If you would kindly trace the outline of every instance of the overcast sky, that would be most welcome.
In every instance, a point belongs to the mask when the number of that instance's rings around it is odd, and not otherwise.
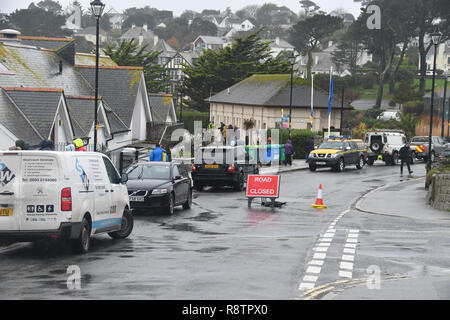
[[[287,6],[297,14],[301,8],[298,0],[226,0],[222,1],[200,0],[189,0],[191,1],[182,0],[101,0],[109,7],[113,7],[119,11],[132,7],[141,7],[148,6],[162,10],[168,10],[173,11],[175,16],[179,16],[183,11],[188,9],[200,12],[204,9],[224,10],[229,6],[234,13],[235,12],[245,6],[253,4],[261,5],[265,3],[274,3],[280,6]],[[322,10],[329,12],[337,8],[343,8],[357,17],[360,11],[360,4],[352,2],[354,0],[312,0],[320,6]],[[32,2],[38,3],[40,0],[31,1],[29,0],[0,0],[0,12],[5,13],[9,13],[17,9],[26,8]],[[89,3],[93,0],[78,0],[85,9],[89,7]],[[72,0],[59,0],[58,2],[65,8]]]

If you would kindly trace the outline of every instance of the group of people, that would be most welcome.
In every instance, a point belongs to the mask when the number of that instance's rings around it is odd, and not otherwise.
[[[32,148],[29,144],[22,140],[17,140],[15,141],[15,145],[10,147],[9,150],[18,150],[16,151],[23,150],[47,150],[54,151],[55,147],[53,141],[49,139],[45,139],[40,142],[40,143],[38,148]],[[65,148],[65,151],[82,151],[86,152],[87,151],[85,147],[85,145],[82,139],[78,138],[69,143]]]

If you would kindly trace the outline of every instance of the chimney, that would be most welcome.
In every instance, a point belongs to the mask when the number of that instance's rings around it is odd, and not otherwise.
[[[315,65],[317,65],[319,61],[319,56],[315,56],[314,59],[315,57]]]
[[[133,22],[132,27],[133,30],[134,28],[135,30],[136,26]]]
[[[154,46],[156,46],[159,40],[159,38],[156,34],[154,37]]]
[[[143,42],[144,38],[142,33],[140,33],[139,38],[139,46],[141,46]]]
[[[63,63],[61,59],[59,62],[59,74],[62,74],[63,68]]]
[[[143,30],[144,28],[145,32],[148,32],[148,24],[146,23],[143,24]]]
[[[278,37],[277,36],[275,41],[276,45],[280,45],[280,38]]]

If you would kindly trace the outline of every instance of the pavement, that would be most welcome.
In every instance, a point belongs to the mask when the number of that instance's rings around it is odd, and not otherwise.
[[[302,159],[296,159],[292,161],[292,165],[290,166],[284,166],[284,164],[283,164],[279,166],[263,166],[260,170],[260,174],[270,174],[283,173],[297,171],[301,170],[305,170],[309,168],[308,163],[307,165],[306,160]]]

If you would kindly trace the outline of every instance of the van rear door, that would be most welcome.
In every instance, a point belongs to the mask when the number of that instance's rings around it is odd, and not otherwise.
[[[22,202],[21,195],[19,190],[20,186],[20,178],[21,154],[17,152],[0,152],[0,231],[18,231],[20,228],[20,213],[22,208],[21,206]]]
[[[55,230],[59,228],[62,221],[61,215],[66,214],[61,212],[61,198],[60,171],[57,156],[50,153],[38,152],[22,152],[21,171],[21,186],[20,190],[23,208],[20,213],[20,231],[45,230]]]

